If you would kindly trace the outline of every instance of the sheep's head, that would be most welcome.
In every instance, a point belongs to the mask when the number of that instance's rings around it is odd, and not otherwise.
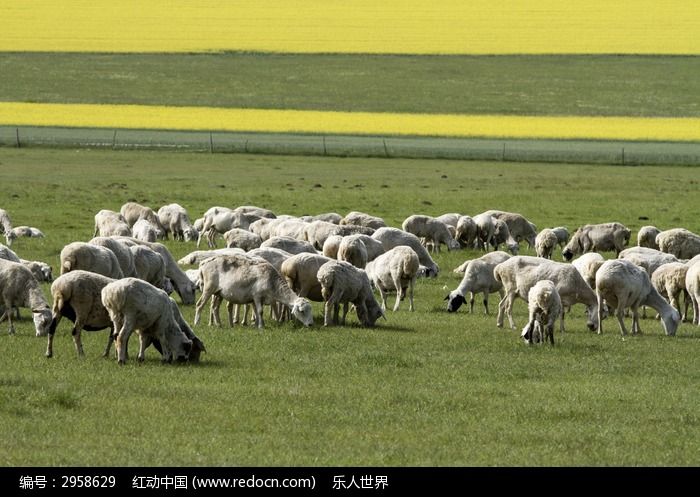
[[[681,317],[679,313],[676,309],[672,308],[670,313],[662,318],[662,324],[666,335],[671,336],[675,336]]]
[[[52,322],[52,315],[51,311],[48,306],[44,308],[32,309],[33,317],[34,324],[37,337],[46,336],[48,332]]]
[[[451,292],[446,296],[444,300],[448,302],[447,305],[447,312],[456,312],[462,304],[466,303],[466,300],[463,295],[459,294],[456,290]]]
[[[183,234],[185,241],[197,241],[199,237],[199,233],[197,229],[192,226],[191,227],[187,227],[183,232]]]
[[[297,298],[292,306],[291,311],[293,316],[305,326],[310,327],[313,323],[313,311],[312,307],[310,303],[307,299],[303,298]]]
[[[513,242],[509,244],[508,245],[508,249],[511,253],[513,255],[518,255],[519,251],[519,245],[517,242]]]
[[[447,246],[448,246],[448,250],[459,250],[461,247],[460,243],[456,240],[455,239],[451,239],[450,241],[449,239]]]

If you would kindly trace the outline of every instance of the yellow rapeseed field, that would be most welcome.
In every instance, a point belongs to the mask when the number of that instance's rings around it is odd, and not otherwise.
[[[175,52],[194,52],[230,50],[288,52],[487,54],[522,53],[581,53],[700,54],[700,2],[693,0],[483,0],[242,0],[231,1],[211,0],[22,0],[0,2],[0,51]]]
[[[0,103],[0,125],[23,125],[77,127],[185,130],[212,130],[266,132],[290,132],[328,134],[391,135],[538,138],[680,141],[700,141],[700,118],[572,117],[543,117],[482,115],[413,114],[277,110],[122,105],[57,104],[7,103]]]

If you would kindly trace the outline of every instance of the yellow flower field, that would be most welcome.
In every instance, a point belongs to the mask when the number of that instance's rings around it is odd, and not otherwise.
[[[700,118],[565,117],[542,117],[487,115],[412,114],[246,109],[120,105],[52,104],[13,103],[0,103],[0,125],[12,125],[185,130],[210,130],[264,132],[288,132],[330,134],[438,136],[628,140],[673,141],[700,141]]]
[[[224,2],[217,0],[60,0],[24,0],[0,3],[0,51],[177,52],[240,50],[244,51],[437,54],[574,53],[700,54],[700,3],[695,0],[588,0],[581,2],[562,0],[400,0],[240,0]]]

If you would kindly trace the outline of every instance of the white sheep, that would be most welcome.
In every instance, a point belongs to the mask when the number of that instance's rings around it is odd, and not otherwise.
[[[551,345],[554,345],[554,324],[563,312],[561,300],[555,285],[551,280],[540,280],[529,290],[528,295],[529,322],[524,328],[521,334],[526,343],[542,343],[548,339]]]
[[[30,270],[35,278],[39,283],[44,282],[51,283],[53,280],[52,268],[49,264],[39,261],[31,261],[20,259],[20,263],[22,264]]]
[[[338,227],[338,225],[334,223],[322,220],[310,220],[304,229],[304,240],[310,243],[318,250],[322,250],[324,242],[332,235]]]
[[[95,227],[93,237],[121,236],[131,236],[132,233],[131,228],[124,218],[120,213],[104,209],[98,212],[95,216]]]
[[[509,252],[514,255],[517,255],[519,251],[519,244],[512,236],[506,222],[500,219],[494,218],[494,229],[493,236],[490,243],[494,250],[498,250],[500,245],[504,244]]]
[[[313,322],[312,309],[310,302],[294,293],[280,274],[271,264],[258,258],[245,255],[235,255],[231,256],[222,256],[210,259],[200,265],[200,276],[203,287],[202,294],[196,305],[194,325],[199,323],[201,312],[206,303],[215,293],[222,299],[237,304],[244,304],[253,303],[255,308],[257,325],[261,330],[264,326],[262,306],[278,302],[289,307],[293,316],[306,326],[310,326]]]
[[[570,238],[570,234],[567,228],[562,226],[558,226],[560,227],[555,227],[550,229],[556,234],[558,240],[558,244],[561,249],[567,244]]]
[[[556,234],[553,230],[545,228],[538,233],[535,242],[535,249],[537,256],[551,260],[554,249],[558,244],[559,240]]]
[[[461,216],[457,223],[455,235],[456,240],[465,247],[473,247],[477,234],[477,227],[472,217],[468,216]]]
[[[323,255],[332,259],[337,259],[338,250],[343,239],[343,237],[339,235],[330,235],[325,241],[322,248]]]
[[[619,222],[591,225],[586,225],[576,230],[566,246],[562,251],[562,255],[566,261],[570,261],[575,255],[595,251],[615,251],[617,257],[629,242],[631,231]]]
[[[376,230],[372,238],[382,243],[386,252],[397,246],[402,245],[408,246],[414,250],[418,256],[421,265],[421,269],[418,276],[435,277],[439,274],[439,265],[434,261],[415,235],[396,228],[388,227],[384,227]]]
[[[11,219],[8,212],[4,209],[0,209],[0,230],[5,236],[6,242],[8,246],[11,246],[13,239],[11,235],[13,227]]]
[[[625,310],[631,308],[633,316],[632,333],[640,333],[638,307],[642,305],[653,307],[660,314],[666,335],[675,335],[680,319],[679,313],[665,301],[654,288],[646,271],[628,260],[615,259],[607,261],[601,266],[596,275],[596,291],[600,315],[606,303],[610,308],[615,308],[619,325],[622,335],[628,333],[623,320]],[[597,333],[603,333],[602,322]]]
[[[14,334],[15,330],[12,318],[12,309],[24,307],[32,310],[36,336],[44,336],[47,332],[51,322],[51,312],[48,304],[43,294],[39,283],[34,277],[29,269],[20,263],[0,259],[0,306],[4,309],[4,313],[0,320],[7,319],[9,324],[9,333]]]
[[[150,207],[144,206],[135,202],[126,202],[120,209],[120,213],[128,225],[133,228],[133,227],[138,220],[145,219],[155,227],[158,233],[158,238],[161,238],[165,236],[166,230],[156,213]]]
[[[511,235],[515,241],[519,243],[520,241],[525,240],[530,248],[534,248],[537,231],[536,233],[536,226],[519,213],[510,212],[495,210],[490,210],[483,213],[505,222],[508,226]]]
[[[60,274],[64,274],[77,269],[81,269],[97,273],[111,278],[118,279],[124,276],[118,260],[116,256],[112,251],[105,247],[81,242],[73,242],[63,247],[60,254]]]
[[[686,229],[679,228],[663,231],[656,236],[656,242],[662,252],[668,253],[673,255],[680,259],[691,259],[700,253],[700,236]]]
[[[658,268],[665,264],[676,262],[680,262],[678,258],[671,254],[661,252],[661,251],[649,248],[636,246],[637,247],[631,247],[620,252],[618,258],[629,261],[644,269],[650,277]]]
[[[289,237],[301,241],[305,241],[305,230],[309,223],[304,222],[296,218],[292,219],[288,219],[280,217],[269,223],[269,235],[267,239],[278,236],[279,237]]]
[[[418,257],[414,250],[407,246],[397,246],[369,262],[366,267],[366,272],[370,281],[380,292],[382,303],[382,310],[385,311],[387,294],[396,291],[397,295],[393,311],[398,311],[401,302],[408,293],[409,300],[409,311],[414,311],[414,288],[420,264]]]
[[[139,219],[134,224],[132,228],[132,236],[139,240],[149,242],[156,242],[157,239],[163,237],[163,232],[160,231],[157,226],[146,219]]]
[[[637,245],[641,247],[645,247],[654,249],[658,250],[660,248],[656,242],[656,238],[659,233],[661,233],[661,230],[653,226],[644,226],[639,229],[637,236]]]
[[[13,240],[20,237],[37,238],[44,238],[44,234],[38,228],[26,226],[20,226],[12,228],[10,232],[10,236]]]
[[[134,277],[144,280],[156,287],[165,290],[167,294],[172,290],[165,275],[165,262],[159,253],[147,246],[135,245],[128,248],[133,256],[135,272]]]
[[[505,295],[499,304],[499,311],[497,319],[497,326],[502,328],[504,315],[508,316],[510,327],[515,330],[515,326],[512,316],[512,306],[515,299],[519,297],[527,301],[529,289],[541,280],[550,280],[554,282],[558,291],[563,305],[569,307],[577,303],[583,303],[586,307],[587,326],[592,331],[596,330],[599,325],[598,303],[595,292],[584,280],[580,274],[572,265],[560,263],[537,257],[523,256],[516,256],[494,267],[494,277],[502,283]],[[560,329],[564,332],[564,312],[561,316]]]
[[[317,253],[315,248],[308,242],[304,241],[288,236],[281,236],[272,236],[260,244],[260,248],[275,248],[283,250],[291,254],[296,254],[304,252],[311,253]]]
[[[354,304],[360,324],[365,327],[373,327],[377,319],[385,314],[374,298],[369,279],[365,271],[357,268],[344,261],[329,261],[319,268],[317,277],[321,285],[323,298],[325,302],[324,309],[324,326],[344,324],[350,303]],[[340,304],[344,304],[343,316],[339,321],[339,310]]]
[[[117,259],[120,267],[122,271],[123,277],[133,277],[136,275],[135,270],[133,254],[129,249],[129,248],[119,241],[110,237],[96,237],[87,242],[93,245],[100,246],[108,249],[113,252]]]
[[[188,214],[185,208],[175,202],[161,207],[157,213],[159,221],[163,227],[165,239],[169,233],[172,233],[175,240],[193,241],[197,240],[199,236],[199,232],[191,222]]]
[[[306,253],[300,253],[286,259],[281,265],[280,272],[287,282],[291,289],[301,297],[307,298],[312,301],[320,302],[323,301],[320,282],[317,277],[318,271],[322,265],[332,259],[322,255]]]
[[[682,321],[686,322],[690,298],[686,288],[686,278],[689,267],[686,263],[677,262],[662,265],[653,272],[651,276],[651,282],[653,286],[659,293],[662,297],[666,298],[673,307],[680,312],[681,310],[679,302],[680,295],[684,294],[685,309],[682,315]]]
[[[432,243],[436,251],[439,252],[441,244],[445,244],[449,250],[455,250],[460,248],[459,244],[450,233],[448,229],[447,224],[430,216],[422,215],[411,215],[402,222],[402,229],[407,232],[414,234],[419,238],[424,238]]]
[[[225,233],[234,228],[248,229],[250,223],[243,213],[229,208],[216,206],[209,209],[204,215],[204,219],[202,227],[199,231],[199,236],[197,242],[198,249],[202,240],[206,237],[208,246],[212,248],[216,246],[216,235]]]
[[[245,251],[249,251],[261,246],[262,240],[260,236],[249,231],[238,228],[235,228],[228,231],[223,235],[227,248],[239,248]]]
[[[700,325],[700,261],[694,262],[692,264],[688,264],[688,270],[686,274],[685,286],[691,301],[693,309],[693,324]]]
[[[180,265],[197,265],[209,258],[222,255],[245,254],[244,250],[240,248],[223,248],[225,249],[205,250],[197,250],[189,253],[176,262]]]
[[[473,313],[475,294],[483,293],[483,302],[486,314],[489,314],[488,302],[489,294],[498,292],[502,299],[504,295],[501,282],[496,280],[494,276],[494,268],[499,264],[509,259],[510,255],[502,251],[496,251],[488,253],[478,259],[467,261],[463,277],[457,288],[448,294],[445,298],[448,312],[456,312],[462,304],[466,303],[466,293],[470,293],[469,308],[469,312]]]
[[[337,256],[338,260],[347,262],[358,268],[363,269],[366,267],[368,260],[368,256],[366,247],[362,240],[354,236],[350,236],[346,237],[343,237],[339,246]]]
[[[135,278],[124,278],[108,284],[101,290],[101,300],[109,314],[116,337],[117,356],[119,364],[124,364],[127,359],[128,340],[133,331],[138,330],[140,345],[138,359],[141,363],[145,358],[145,350],[154,338],[161,344],[164,361],[170,362],[174,359],[181,361],[187,360],[193,347],[193,341],[189,339],[180,327],[173,313],[171,300],[165,292],[142,280]]]
[[[377,230],[377,229],[388,226],[382,218],[370,215],[362,212],[352,211],[345,216],[339,223],[341,225],[353,225],[367,227]]]
[[[459,220],[463,216],[458,213],[447,213],[442,215],[435,217],[435,219],[449,226],[456,228]]]
[[[495,219],[490,214],[482,213],[473,217],[473,220],[476,226],[476,234],[475,239],[479,249],[483,250],[487,250],[491,243],[491,239],[493,238],[495,227]]]
[[[595,276],[601,265],[605,262],[605,258],[597,252],[591,252],[584,254],[571,262],[571,263],[579,272],[586,282],[591,288],[595,288]]]
[[[325,213],[311,216],[312,215],[302,216],[300,219],[306,222],[311,223],[315,221],[322,221],[331,223],[337,225],[339,224],[343,217],[339,214],[334,212]]]

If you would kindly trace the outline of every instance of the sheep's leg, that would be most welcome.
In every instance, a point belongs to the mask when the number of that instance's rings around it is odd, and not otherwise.
[[[602,335],[603,329],[603,305],[605,305],[604,300],[601,294],[596,290],[597,302],[597,312],[598,328],[597,333]],[[562,320],[563,318],[564,312],[562,312]]]
[[[216,295],[212,298],[211,305],[211,311],[215,326],[221,327],[220,308],[223,299],[220,295]]]
[[[682,322],[688,322],[688,317],[689,297],[689,293],[684,289],[682,290],[684,301],[684,311],[682,317]]]
[[[233,302],[229,301],[227,301],[227,312],[229,324],[230,327],[233,327],[236,320],[234,318],[234,306]],[[237,305],[236,307],[236,315],[237,313]]]
[[[489,315],[489,310],[488,303],[489,295],[488,291],[484,291],[483,296],[483,303],[486,315]],[[470,302],[470,306],[473,306],[474,294],[472,293],[471,301]]]
[[[625,309],[621,303],[618,304],[618,310],[617,308],[616,314],[621,332],[623,336],[627,334],[627,330],[624,323],[624,319]]]
[[[76,351],[79,357],[84,357],[84,352],[81,340],[81,331],[84,325],[80,319],[81,318],[77,318],[71,333],[72,335]]]
[[[330,299],[324,303],[324,326],[329,326],[333,324],[332,321],[332,317],[334,302]]]
[[[200,321],[201,316],[201,312],[204,307],[209,299],[213,294],[205,288],[202,294],[196,304],[195,311],[194,325],[198,325]]]
[[[639,316],[638,307],[633,307],[632,309],[633,319],[632,334],[641,334],[642,332],[639,321]]]
[[[691,297],[691,301],[693,309],[693,324],[696,325],[700,325],[700,314],[699,316],[700,303],[698,299],[698,295],[694,293],[690,295]]]
[[[137,359],[139,363],[143,363],[145,360],[145,351],[147,347],[150,343],[150,341],[145,338],[143,333],[138,333],[139,339],[139,352],[137,358]]]
[[[412,312],[414,311],[414,286],[415,278],[412,278],[409,282],[408,288],[409,302],[409,311]]]
[[[473,313],[474,309],[475,296],[474,292],[470,292],[469,308],[469,312],[470,314]]]
[[[497,316],[497,327],[501,328],[503,325],[505,309],[506,305],[507,295],[502,295],[502,297],[499,303],[499,308]]]
[[[235,304],[233,309],[233,315],[231,323],[232,327],[235,323],[236,325],[239,321],[238,317],[240,305],[239,304]]]
[[[54,302],[54,303],[52,320],[48,332],[48,340],[46,352],[45,354],[47,358],[51,358],[53,354],[53,341],[56,329],[62,317],[60,313],[60,309],[62,308],[62,303],[58,300]]]
[[[512,308],[516,295],[512,294],[508,296],[506,311],[511,329],[515,330],[516,328],[513,318],[512,313]]]
[[[115,329],[111,328],[110,329],[108,337],[108,341],[105,349],[102,355],[102,357],[108,357],[111,347],[112,344],[114,340],[114,330]]]
[[[119,364],[125,364],[128,357],[127,349],[129,337],[133,330],[132,320],[130,316],[125,316],[123,320],[122,326],[117,335],[116,342],[117,355]]]
[[[263,312],[263,306],[262,302],[258,299],[255,299],[253,303],[256,313],[256,320],[257,326],[259,329],[263,329],[264,325]]]
[[[349,302],[344,302],[343,305],[343,313],[342,318],[340,322],[342,326],[345,326],[346,322],[346,317],[348,313],[349,307]]]

